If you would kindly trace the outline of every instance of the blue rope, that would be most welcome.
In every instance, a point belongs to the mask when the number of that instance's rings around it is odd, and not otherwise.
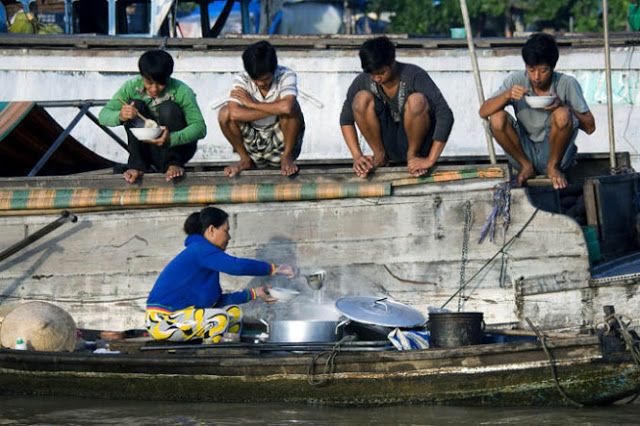
[[[481,231],[478,243],[479,245],[483,242],[487,235],[489,235],[490,243],[494,241],[495,230],[498,216],[502,216],[503,237],[506,233],[510,224],[510,189],[517,186],[517,181],[515,180],[504,182],[496,186],[493,198],[493,204],[494,206]]]

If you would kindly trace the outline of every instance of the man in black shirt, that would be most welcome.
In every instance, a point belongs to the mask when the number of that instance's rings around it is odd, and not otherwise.
[[[449,136],[454,121],[452,112],[442,94],[425,70],[415,65],[395,62],[395,45],[386,37],[379,37],[367,41],[362,45],[359,53],[363,70],[354,80],[348,90],[340,117],[340,123],[343,136],[354,159],[354,169],[357,175],[363,178],[376,168],[390,162],[407,162],[409,172],[415,176],[423,176],[434,165],[442,152]],[[370,148],[373,152],[373,156],[363,154],[359,145],[355,124],[357,125]]]

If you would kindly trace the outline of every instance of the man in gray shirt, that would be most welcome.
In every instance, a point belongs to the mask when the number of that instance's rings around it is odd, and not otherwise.
[[[544,33],[538,33],[531,36],[522,49],[522,56],[526,66],[526,70],[511,73],[492,97],[484,102],[479,111],[481,118],[490,117],[490,125],[493,136],[505,151],[512,165],[519,170],[517,181],[520,186],[529,178],[537,174],[546,174],[552,182],[554,189],[566,188],[567,182],[564,173],[572,164],[577,149],[574,142],[579,128],[591,135],[595,130],[595,121],[583,96],[581,87],[573,77],[554,71],[559,55],[557,44],[552,36]],[[525,100],[525,96],[543,96],[548,95],[554,97],[552,105],[538,109],[530,107]],[[504,109],[508,104],[514,108],[516,118],[507,113]]]
[[[449,136],[454,121],[452,112],[437,86],[423,69],[415,65],[395,62],[395,45],[386,37],[377,37],[362,44],[359,54],[364,72],[358,75],[349,87],[340,117],[341,130],[346,143],[354,159],[353,167],[357,175],[363,178],[376,168],[390,162],[407,162],[409,172],[415,176],[423,176],[434,165],[442,152]],[[363,154],[359,145],[355,123],[373,152],[373,156]]]

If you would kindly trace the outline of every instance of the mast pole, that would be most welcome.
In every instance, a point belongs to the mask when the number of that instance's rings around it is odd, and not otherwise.
[[[612,92],[611,75],[611,68],[609,42],[608,13],[608,0],[602,0],[603,16],[604,47],[605,53],[606,88],[607,94],[608,123],[609,141],[610,165],[612,175],[616,170],[615,143],[614,125],[613,106]]]
[[[482,105],[485,101],[481,79],[473,39],[469,15],[466,0],[459,0],[460,5],[465,28],[466,37],[471,61],[473,70],[477,93],[480,105]],[[489,124],[488,119],[483,119],[483,125],[487,142],[487,146],[489,153],[491,164],[496,164],[496,160],[492,136],[489,130]]]

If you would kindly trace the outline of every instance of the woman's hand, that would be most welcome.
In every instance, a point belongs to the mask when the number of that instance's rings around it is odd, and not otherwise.
[[[268,289],[272,287],[271,286],[266,284],[262,284],[254,289],[258,298],[269,304],[273,303],[277,301],[277,298],[272,297],[268,292]]]
[[[298,269],[296,266],[292,265],[281,265],[276,267],[275,274],[281,275],[285,275],[290,279],[294,278],[298,276]]]

